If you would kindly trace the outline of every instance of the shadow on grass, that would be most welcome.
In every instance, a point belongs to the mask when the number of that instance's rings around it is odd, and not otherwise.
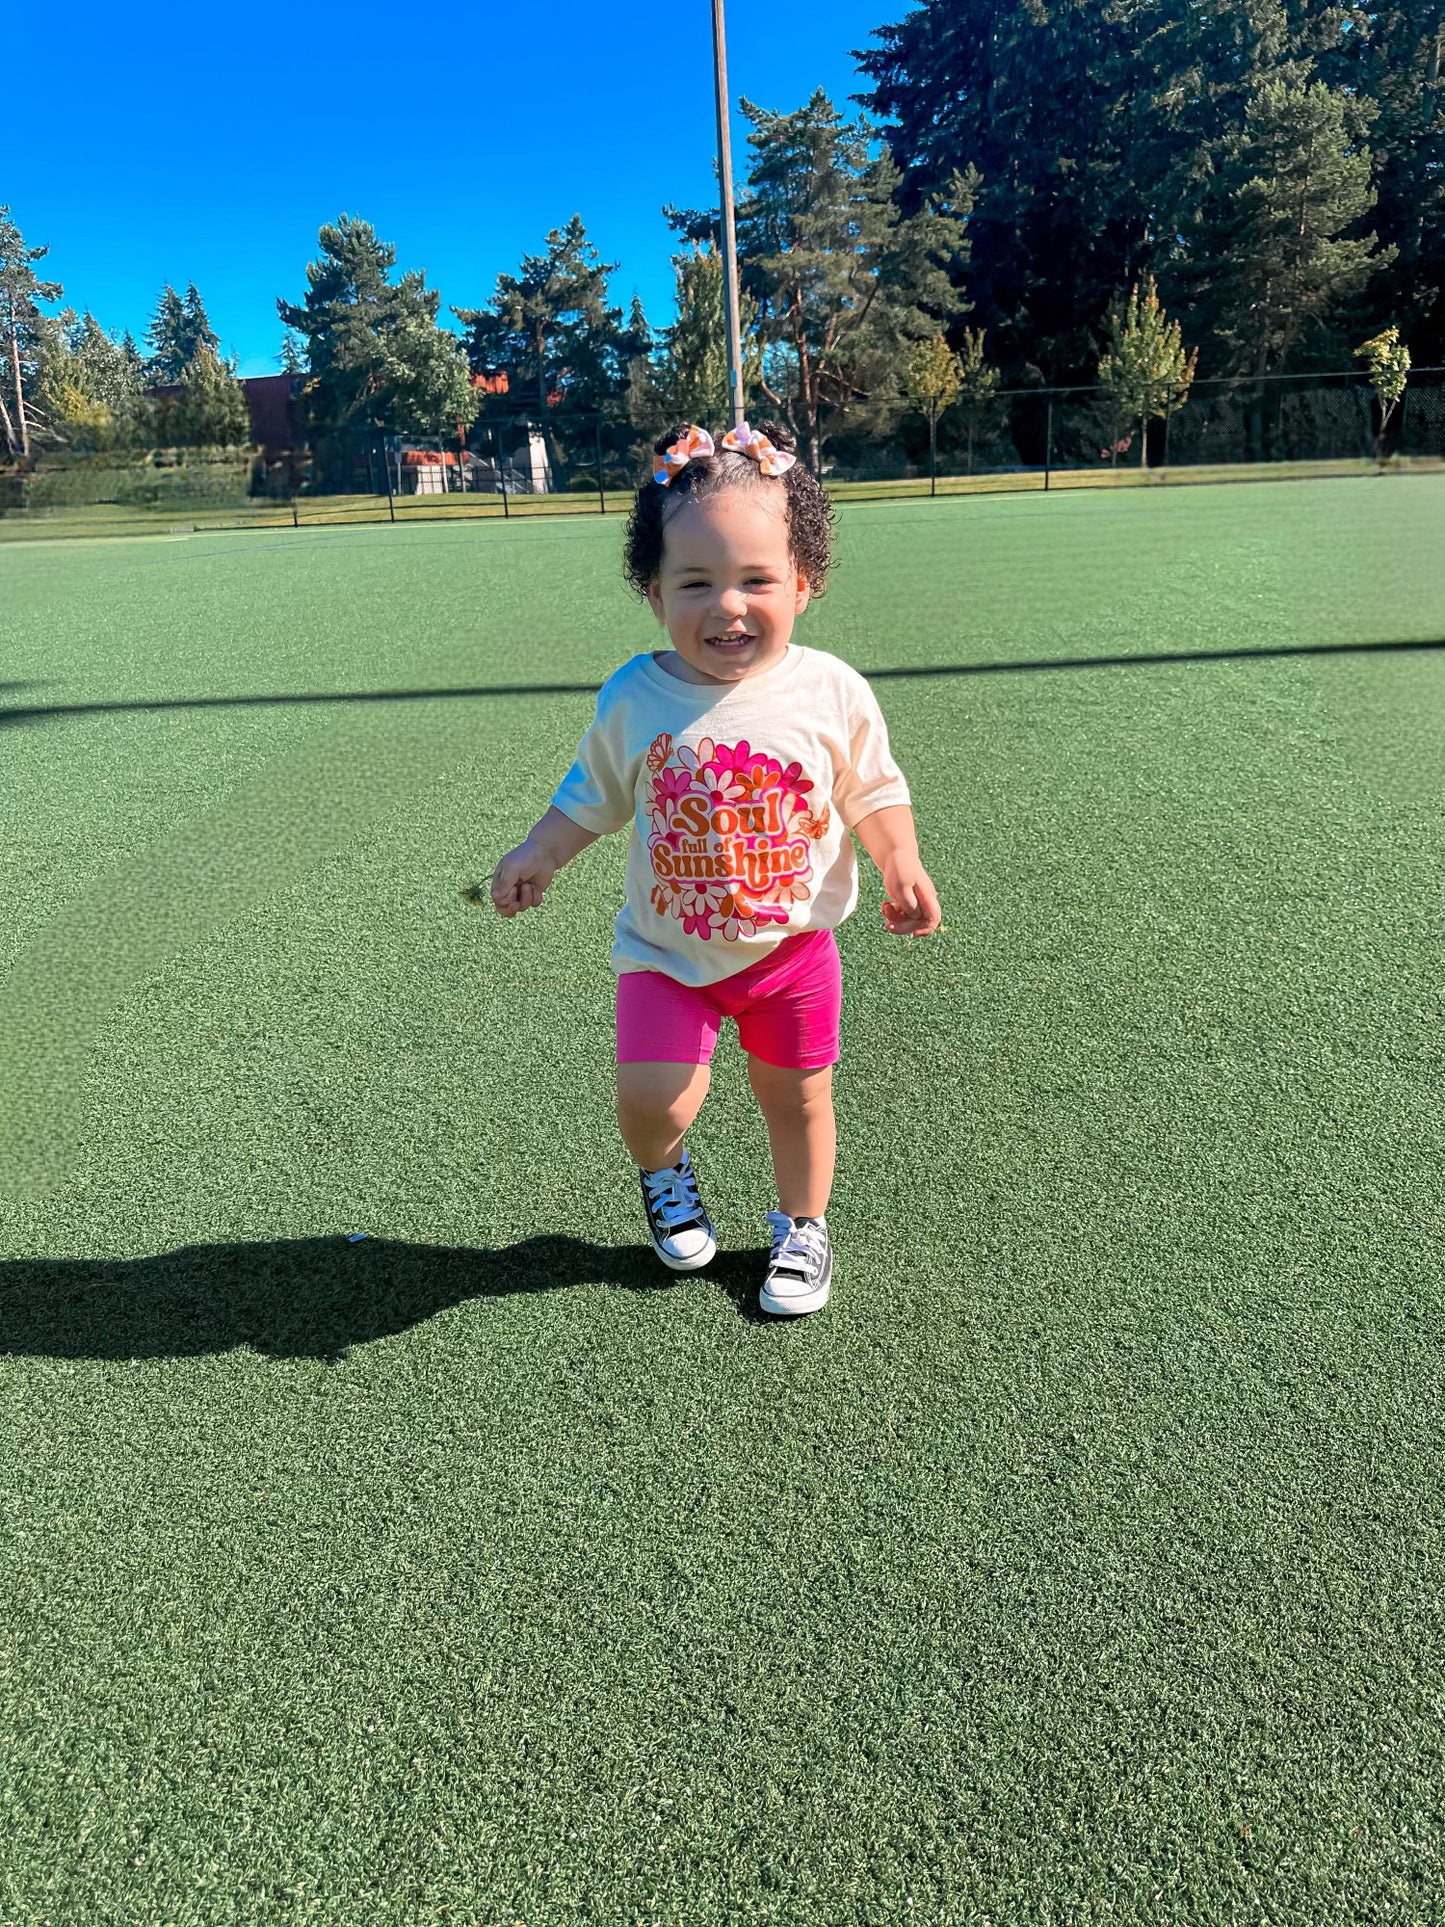
[[[677,1278],[663,1269],[647,1246],[606,1247],[563,1236],[541,1236],[496,1249],[424,1246],[369,1237],[354,1244],[339,1235],[267,1243],[190,1246],[154,1256],[119,1260],[0,1260],[0,1355],[125,1360],[206,1355],[246,1347],[265,1356],[340,1361],[350,1347],[403,1332],[439,1313],[469,1301],[592,1284],[654,1295],[682,1287],[720,1290],[746,1320],[769,1326],[792,1323],[769,1318],[757,1309],[758,1286],[767,1263],[765,1250],[720,1252],[706,1271]]]
[[[242,706],[381,703],[451,699],[487,699],[556,695],[597,695],[600,684],[559,682],[446,687],[433,689],[267,694],[0,707],[0,727],[93,715]],[[1177,651],[887,668],[860,672],[871,682],[1118,667],[1166,666],[1190,663],[1445,650],[1445,639],[1308,644]],[[0,684],[0,691],[24,689],[25,684]]]

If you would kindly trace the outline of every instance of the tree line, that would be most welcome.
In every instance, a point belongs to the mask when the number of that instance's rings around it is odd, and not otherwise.
[[[1001,389],[1096,383],[1137,420],[1179,403],[1194,379],[1338,370],[1363,354],[1373,369],[1445,362],[1445,0],[1362,6],[1280,0],[1092,0],[1066,9],[1037,0],[927,0],[854,53],[868,86],[851,118],[820,90],[790,113],[739,103],[750,128],[737,208],[745,388],[749,409],[786,420],[815,469],[831,445],[886,435],[911,408],[932,434],[951,408],[970,437]],[[567,416],[601,415],[642,444],[679,418],[721,423],[728,407],[719,211],[664,207],[675,241],[676,318],[654,331],[636,299],[625,316],[578,214],[498,280],[487,302],[441,315],[441,295],[360,217],[323,225],[301,294],[277,298],[283,353],[314,436],[362,427],[418,434],[464,433],[482,412],[527,413],[544,427],[557,468],[569,465]],[[6,212],[0,214],[0,317],[11,367],[1,431],[16,456],[34,435],[79,447],[119,440],[228,438],[243,431],[244,402],[194,289],[163,291],[143,351],[85,314],[45,312],[62,298]]]

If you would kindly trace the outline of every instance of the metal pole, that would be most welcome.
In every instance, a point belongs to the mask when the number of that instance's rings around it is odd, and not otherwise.
[[[504,514],[504,520],[509,519],[509,506],[497,430],[493,427],[491,434],[494,456],[494,462],[502,495]]]
[[[729,128],[723,0],[712,0],[712,17],[720,198],[722,221],[722,246],[725,272],[724,289],[728,361],[728,384],[733,428],[744,420],[740,333],[740,311],[736,235]]]
[[[394,505],[390,459],[390,452],[386,447],[383,439],[382,452],[383,466],[386,474],[388,503],[390,521],[394,524],[396,518]]]
[[[1050,484],[1051,455],[1052,443],[1052,394],[1049,393],[1047,401],[1046,454],[1044,476],[1044,490],[1048,492]]]
[[[606,514],[606,509],[603,472],[602,442],[601,437],[601,416],[599,410],[595,418],[596,460],[600,512]]]
[[[1166,475],[1169,463],[1169,453],[1170,425],[1172,420],[1173,406],[1173,392],[1172,387],[1167,391],[1166,398],[1164,442],[1161,469],[1161,474]]]
[[[930,406],[930,497],[936,496],[936,429],[937,407],[936,398],[932,398]]]

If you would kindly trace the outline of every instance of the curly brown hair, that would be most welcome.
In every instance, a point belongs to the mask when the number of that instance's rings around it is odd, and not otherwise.
[[[815,476],[800,459],[781,476],[767,477],[747,454],[717,448],[712,456],[693,457],[665,488],[649,477],[639,485],[627,525],[623,572],[630,586],[643,597],[657,578],[662,563],[665,525],[683,501],[704,499],[733,488],[782,489],[790,555],[799,572],[806,576],[813,597],[825,592],[831,562],[834,520],[831,504]],[[771,420],[752,424],[781,450],[796,453],[796,438],[782,425]],[[659,456],[688,433],[689,424],[679,422],[653,446]]]

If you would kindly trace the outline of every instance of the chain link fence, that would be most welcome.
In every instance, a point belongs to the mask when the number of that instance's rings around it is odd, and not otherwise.
[[[1164,393],[1147,420],[1133,418],[1102,388],[1020,388],[955,403],[931,424],[927,412],[910,403],[870,404],[868,420],[825,422],[819,464],[824,485],[835,499],[1167,483],[1445,466],[1445,368],[1415,369],[1382,437],[1378,401],[1364,372],[1194,383],[1184,394]],[[647,472],[651,440],[619,413],[517,408],[492,407],[467,430],[448,436],[403,436],[360,425],[291,449],[155,450],[97,455],[43,454],[28,473],[0,473],[0,537],[32,533],[130,533],[235,527],[626,511],[638,479]]]

